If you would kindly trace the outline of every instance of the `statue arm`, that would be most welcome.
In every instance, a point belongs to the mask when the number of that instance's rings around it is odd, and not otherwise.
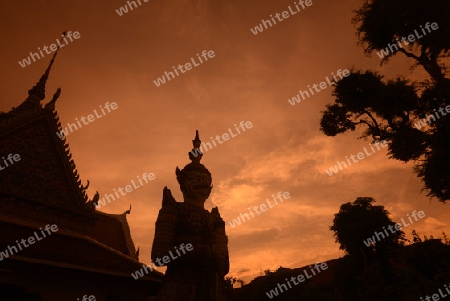
[[[156,223],[155,228],[155,235],[152,247],[151,258],[153,262],[156,262],[157,257],[161,259],[174,249],[174,236],[175,228],[177,221],[177,211],[176,202],[171,193],[169,189],[166,186],[163,191],[163,198],[162,207],[159,212]]]

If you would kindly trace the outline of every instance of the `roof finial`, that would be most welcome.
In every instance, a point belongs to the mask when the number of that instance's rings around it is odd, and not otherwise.
[[[60,48],[59,44],[45,72],[41,77],[37,84],[31,89],[28,91],[29,96],[27,100],[31,100],[32,101],[40,104],[40,101],[44,99],[45,97],[45,86],[52,66],[54,62],[58,52]],[[65,35],[66,37],[67,30],[65,30],[62,35],[64,39]]]

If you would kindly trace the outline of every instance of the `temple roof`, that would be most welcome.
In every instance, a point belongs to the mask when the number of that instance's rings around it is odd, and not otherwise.
[[[130,233],[130,229],[125,214],[108,214],[96,211],[95,207],[89,201],[86,192],[87,187],[83,186],[67,142],[65,137],[61,138],[56,135],[62,130],[55,104],[61,92],[59,88],[50,101],[43,105],[45,97],[45,86],[57,53],[56,52],[45,72],[37,83],[28,93],[28,97],[17,107],[7,112],[0,113],[0,157],[10,154],[19,154],[21,159],[0,172],[0,221],[15,227],[25,227],[38,228],[48,223],[54,223],[58,225],[65,237],[78,244],[85,244],[94,249],[97,243],[99,252],[115,254],[117,260],[133,261],[138,264],[138,256]],[[100,264],[106,265],[111,264],[113,257],[105,255],[104,259],[99,255]]]
[[[0,173],[0,193],[17,196],[61,208],[79,212],[87,212],[85,204],[88,199],[86,192],[82,184],[68,145],[65,139],[61,139],[55,134],[61,132],[61,124],[55,108],[55,103],[61,92],[59,88],[50,102],[43,107],[42,102],[45,97],[45,86],[57,52],[55,52],[50,64],[35,86],[29,90],[28,96],[17,108],[13,108],[8,112],[0,113],[0,155],[19,154],[22,160]]]

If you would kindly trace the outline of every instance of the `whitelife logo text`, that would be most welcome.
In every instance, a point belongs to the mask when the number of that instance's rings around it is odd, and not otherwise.
[[[296,11],[291,8],[292,7],[288,5],[289,11],[284,11],[280,14],[281,13],[276,13],[274,18],[271,14],[270,17],[272,21],[268,20],[261,20],[261,23],[253,28],[249,30],[255,35],[259,34],[257,33],[262,33],[264,29],[268,29],[267,24],[271,27],[277,24],[275,19],[275,18],[279,21],[280,22],[302,11],[313,4],[312,0],[308,0],[304,1],[303,0],[299,0],[297,5],[297,2],[294,2],[295,7]],[[299,4],[302,8],[300,10]],[[273,25],[272,24],[273,21]]]
[[[253,208],[248,208],[251,218],[250,217],[248,213],[243,213],[245,214],[240,213],[240,216],[239,216],[231,222],[229,222],[232,228],[236,227],[236,225],[241,225],[241,219],[243,223],[244,222],[246,217],[248,221],[256,216],[252,213],[260,214],[268,209],[275,207],[279,203],[273,194],[272,196],[274,202],[273,206],[269,200],[270,199],[266,199],[266,202],[269,207],[267,208],[266,204],[262,204],[258,206],[253,206]],[[290,196],[289,192],[284,192],[283,194],[280,190],[280,192],[278,192],[277,197],[281,203],[282,201],[283,203],[283,197],[285,200],[290,198]],[[259,207],[260,211],[257,211]]]
[[[58,231],[58,228],[56,224],[51,225],[47,224],[44,230],[41,228],[39,228],[41,233],[41,238],[39,235],[37,231],[33,233],[34,234],[26,239],[21,239],[21,241],[16,240],[17,246],[10,246],[8,245],[6,250],[1,252],[0,253],[0,261],[9,257],[17,253],[23,249],[21,247],[26,248],[35,243],[52,234]],[[45,232],[46,230],[47,234]]]
[[[137,8],[138,6],[136,2],[137,1],[140,4],[138,5],[140,6],[143,4],[139,1],[141,0],[136,0],[136,1],[128,1],[127,0],[127,5],[123,5],[125,6],[121,7],[117,10],[116,11],[119,16],[121,16],[126,13],[128,13],[128,7],[130,8],[130,11],[134,10],[132,5],[134,5],[134,8]],[[150,0],[142,0],[145,3],[149,1]]]
[[[177,76],[181,75],[177,72],[177,68],[181,73],[185,73],[190,70],[192,69],[192,65],[196,67],[202,65],[203,61],[199,54],[197,52],[197,57],[200,63],[197,64],[194,58],[191,58],[191,60],[192,64],[188,62],[183,65],[179,64],[178,67],[173,66],[172,68]],[[166,70],[162,77],[158,78],[152,82],[158,87],[161,85],[166,83],[166,78],[169,82],[171,79],[175,79],[175,76],[173,72],[169,71],[168,73]],[[208,57],[210,58],[214,58],[215,54],[213,50],[211,50],[206,53],[206,50],[204,50],[201,55],[205,61],[205,62],[208,61]],[[185,70],[183,68],[184,66]],[[169,77],[171,76],[172,78]]]
[[[7,159],[4,158],[6,157],[2,157],[2,158],[4,165],[3,167],[1,163],[0,164],[0,171],[3,170],[4,170],[8,167],[12,165],[16,162],[18,162],[22,159],[21,158],[19,154],[15,154],[13,155],[12,153],[7,156]],[[8,165],[8,161],[10,162]]]
[[[367,151],[366,147],[363,148],[364,152],[360,152],[355,156],[356,155],[351,154],[350,157],[352,159],[353,163],[356,163],[362,160],[368,156],[370,156],[376,152],[376,150],[372,147],[374,146],[379,150],[380,150],[380,146],[384,148],[385,147],[387,146],[387,142],[384,140],[382,140],[381,143],[379,141],[375,142],[373,146],[369,144],[370,147],[373,152],[371,153]],[[349,156],[345,156],[346,160],[347,160],[348,166],[347,165],[344,161],[337,161],[337,165],[336,165],[328,170],[326,170],[326,172],[329,176],[333,176],[333,171],[336,175],[339,171],[338,169],[343,170],[343,165],[345,169],[352,165],[352,163],[348,157]],[[359,158],[355,160],[355,157]]]
[[[397,43],[390,44],[384,49],[376,53],[379,56],[381,60],[382,59],[390,55],[399,50],[399,48],[403,48],[401,42],[403,42],[406,46],[423,37],[427,35],[427,33],[422,26],[421,24],[420,27],[424,36],[422,36],[416,31],[418,30],[414,30],[414,34],[410,34],[407,38],[403,37],[402,37],[399,42],[399,38],[396,39]],[[428,21],[425,25],[426,30],[427,29],[428,33],[431,33],[430,27],[434,30],[438,30],[438,23],[434,22],[430,24]]]
[[[69,129],[71,134],[72,133],[82,127],[82,125],[78,119],[79,118],[75,118],[76,122],[77,122],[78,126],[74,123],[67,123],[67,126],[58,133],[57,131],[56,134],[60,139],[62,139],[69,134]],[[96,108],[92,111],[96,114],[91,114],[87,116],[87,118],[83,116],[80,118],[84,125],[87,125],[100,118],[101,118],[106,115],[104,109],[101,105],[99,106],[103,115],[99,115]],[[117,103],[113,102],[111,104],[108,102],[104,105],[106,110],[110,113],[112,108],[112,110],[116,110],[118,107]]]
[[[297,285],[302,282],[303,282],[307,279],[309,279],[316,275],[317,270],[317,274],[324,270],[328,269],[328,267],[326,263],[320,263],[319,267],[319,263],[316,263],[314,267],[310,266],[309,266],[311,275],[310,275],[306,269],[303,270],[303,274],[298,275],[297,277],[293,277],[293,275],[288,281],[288,278],[285,278],[286,282],[286,284],[282,284],[278,283],[276,287],[268,292],[266,292],[266,295],[271,299],[286,291],[292,287],[290,282],[292,282],[292,284]]]
[[[69,31],[62,34],[63,40],[66,44],[61,44],[59,40],[60,39],[56,39],[58,46],[55,44],[51,44],[49,47],[45,45],[43,46],[43,50],[44,50],[46,54],[50,54],[58,49],[63,47],[69,43],[66,39],[66,36],[72,43],[73,39],[79,39],[81,34],[77,31],[73,32]],[[31,59],[34,62],[44,57],[44,54],[40,47],[38,47],[38,53],[36,53],[30,52],[30,55],[26,58],[21,61],[18,62],[21,67],[23,68],[31,64]],[[48,51],[48,48],[50,48],[51,52]],[[40,56],[39,56],[39,52],[42,55]]]
[[[123,187],[119,187],[116,192],[116,189],[113,189],[114,193],[118,199],[122,196],[123,196],[144,185],[142,181],[143,180],[144,180],[146,185],[150,181],[155,179],[155,174],[153,173],[144,173],[142,176],[142,180],[138,175],[137,178],[138,180],[141,185],[137,185],[134,181],[135,180],[131,180],[131,184],[133,185],[133,187],[130,185],[126,185],[123,189]],[[116,200],[116,199],[113,194],[105,194],[103,198],[99,200],[95,207],[98,209],[105,206],[107,204],[106,201],[109,203]],[[120,192],[120,196],[119,194],[118,192]]]
[[[375,231],[373,236],[362,242],[368,247],[374,245],[382,239],[384,239],[390,235],[385,226],[383,226],[383,229],[384,233]],[[393,227],[392,225],[388,225],[388,227],[389,231],[393,234],[398,231],[400,231],[401,227],[406,227],[410,225],[414,222],[409,215],[410,214],[407,214],[410,224],[409,224],[403,220],[405,219],[401,218],[401,220],[402,224],[398,223],[396,223]],[[415,221],[418,221],[417,216],[424,219],[425,215],[424,211],[415,212],[417,211],[415,209],[411,214]]]
[[[230,127],[227,131],[231,134],[229,135],[227,134],[229,133],[224,133],[220,136],[218,135],[217,134],[215,138],[211,137],[211,141],[214,145],[214,147],[217,147],[216,140],[219,144],[223,144],[224,142],[229,140],[231,135],[231,138],[233,138],[237,136],[237,135],[241,133],[238,127],[234,124],[237,134],[234,134]],[[210,142],[202,142],[202,143],[199,149],[196,149],[190,152],[195,157],[213,148]],[[245,121],[241,121],[239,125],[243,132],[245,132],[247,128],[248,129],[252,128],[253,126],[252,122],[248,121],[244,122]],[[222,142],[220,138],[224,139],[223,140]]]
[[[310,91],[311,95],[306,91],[299,90],[299,94],[298,94],[290,99],[288,99],[288,101],[293,107],[296,103],[300,103],[302,99],[305,100],[308,96],[308,98],[313,95],[314,95],[314,91],[316,92],[320,92],[325,89],[329,86],[336,85],[336,84],[339,80],[333,72],[332,71],[332,76],[334,80],[335,81],[330,81],[330,80],[327,75],[326,79],[325,77],[326,81],[321,82],[318,84],[314,83],[312,86],[308,85],[309,93]],[[340,79],[341,80],[345,77],[349,76],[350,74],[349,70],[345,69],[342,72],[340,68],[336,73],[337,73],[337,75]]]
[[[156,258],[155,260],[159,267],[169,264],[171,260],[175,260],[182,255],[176,246],[174,248],[178,256],[176,256],[171,252],[173,251],[169,251],[169,255],[163,256],[163,258]],[[143,268],[142,268],[131,274],[134,279],[136,280],[148,273],[148,269],[150,269],[150,272],[157,269],[157,266],[153,263],[155,262],[151,261],[151,265],[153,265],[153,267],[143,264]],[[191,243],[187,243],[186,246],[183,242],[179,247],[179,248],[183,254],[186,254],[186,251],[191,251],[193,250],[193,246]]]

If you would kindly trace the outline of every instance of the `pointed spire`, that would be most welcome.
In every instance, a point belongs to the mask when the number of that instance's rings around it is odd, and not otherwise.
[[[192,140],[194,148],[199,148],[201,144],[201,140],[199,138],[199,134],[197,129],[196,131],[196,135],[194,140]]]
[[[34,109],[41,108],[41,101],[45,99],[45,88],[48,77],[51,69],[60,48],[59,44],[46,70],[34,87],[29,90],[27,99],[17,108],[23,110]],[[55,102],[59,96],[60,90],[55,93],[53,101],[51,102],[53,106]],[[65,37],[67,30],[63,32],[62,36]]]
[[[41,77],[37,84],[31,89],[28,91],[29,96],[27,100],[38,103],[45,98],[45,87],[50,71],[55,59],[58,52],[60,48],[58,46],[58,48],[55,52],[45,72]]]
[[[194,148],[188,153],[190,160],[194,163],[199,163],[203,155],[203,154],[200,149],[201,141],[199,138],[199,134],[197,129],[196,131],[196,135],[194,140],[192,140],[193,146]]]
[[[48,103],[46,104],[44,108],[48,110],[53,111],[55,110],[55,105],[56,101],[59,97],[61,93],[61,89],[59,87],[53,96],[52,100]]]
[[[200,161],[203,155],[202,151],[200,149],[201,144],[201,140],[199,138],[199,134],[197,129],[196,132],[196,136],[192,142],[194,148],[188,153],[189,157],[192,162],[188,164],[181,170],[177,167],[175,172],[177,180],[180,185],[180,187],[184,187],[186,181],[188,176],[192,172],[196,172],[194,173],[200,172],[205,173],[211,180],[211,173],[204,165],[200,163]],[[164,197],[163,200],[164,203]],[[169,192],[170,194],[170,189]]]

